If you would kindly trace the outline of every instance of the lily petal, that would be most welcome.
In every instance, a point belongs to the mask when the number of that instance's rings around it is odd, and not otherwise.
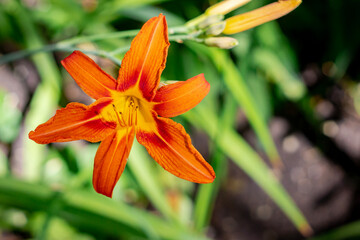
[[[51,142],[63,142],[83,139],[92,142],[97,142],[104,139],[116,129],[116,122],[104,122],[100,114],[101,109],[110,104],[112,100],[109,98],[102,98],[95,102],[89,106],[75,102],[73,103],[69,103],[64,109],[57,110],[56,114],[45,123],[38,126],[35,130],[29,133],[29,138],[40,144],[47,144]]]
[[[155,102],[154,109],[160,116],[165,117],[174,117],[184,113],[191,109],[201,102],[203,98],[207,95],[210,89],[210,85],[205,79],[203,73],[196,76],[185,81],[178,82],[161,87],[157,92],[154,98],[153,102]]]
[[[158,17],[154,17],[145,23],[138,34],[131,43],[131,48],[125,55],[119,71],[118,84],[117,89],[120,91],[124,91],[136,85],[137,85],[142,93],[143,97],[150,101],[152,100],[159,83],[161,74],[164,69],[169,45],[166,19],[161,13]]]
[[[132,145],[134,137],[134,127],[126,127],[118,130],[108,137],[103,141],[101,143],[95,157],[94,163],[93,180],[93,184],[94,188],[97,192],[109,197],[112,197],[113,190],[123,171],[125,167]]]
[[[215,178],[215,174],[213,169],[204,159],[191,143],[191,140],[182,125],[175,122],[170,119],[158,117],[155,117],[157,128],[152,132],[144,129],[138,128],[136,133],[137,139],[140,144],[144,145],[151,156],[166,170],[174,175],[186,180],[198,183],[211,183]]]
[[[93,60],[86,55],[79,51],[75,51],[63,60],[61,62],[64,67],[86,94],[95,99],[98,99],[102,97],[110,97],[110,90],[116,89],[116,80],[108,74],[101,69]]]

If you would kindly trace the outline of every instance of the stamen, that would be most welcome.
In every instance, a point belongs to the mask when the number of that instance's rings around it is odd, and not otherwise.
[[[129,104],[128,117],[128,125],[132,125],[132,120],[131,122],[132,116],[132,111],[131,113],[132,108],[131,107],[131,103]]]
[[[118,121],[120,125],[120,126],[124,127],[125,125],[125,123],[123,119],[122,112],[118,112],[115,105],[113,103],[112,105],[114,110],[116,114]]]
[[[113,104],[113,108],[116,114],[118,122],[119,122],[120,126],[124,127],[126,126],[130,126],[137,125],[137,111],[139,107],[136,100],[132,97],[127,97],[123,106],[123,113],[122,111],[118,111],[116,105]]]
[[[137,118],[138,120],[137,115],[138,112],[139,106],[136,106],[135,111],[135,125],[137,125]]]
[[[132,98],[130,99],[129,108],[130,106],[129,116],[130,118],[129,125],[133,125],[133,112],[134,108],[133,110],[134,103]]]

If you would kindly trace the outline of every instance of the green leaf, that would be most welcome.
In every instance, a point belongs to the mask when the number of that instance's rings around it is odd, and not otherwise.
[[[51,55],[45,53],[41,53],[32,57],[32,59],[40,76],[42,82],[38,86],[30,104],[30,109],[27,115],[25,123],[25,134],[34,129],[37,125],[46,121],[55,110],[60,96],[60,86],[61,78],[55,60]],[[43,47],[43,41],[36,27],[27,10],[20,4],[16,1],[11,1],[10,4],[12,4],[15,9],[14,14],[22,34],[26,40],[25,44],[28,49],[33,49]],[[40,168],[41,164],[44,159],[44,152],[45,146],[37,144],[26,137],[24,144],[24,174],[27,178],[32,179],[40,178]]]
[[[198,127],[204,130],[223,152],[228,156],[256,182],[273,200],[287,216],[304,236],[310,235],[312,231],[310,226],[301,212],[283,187],[260,157],[248,144],[248,143],[231,128],[225,125],[219,126],[215,112],[205,109],[205,107],[198,106],[195,110],[186,115],[188,120]]]
[[[32,212],[39,211],[43,211],[47,212],[52,206],[53,201],[57,203],[56,216],[65,219],[69,224],[78,228],[85,232],[91,233],[101,237],[123,238],[128,239],[132,237],[151,239],[192,239],[197,240],[206,239],[205,237],[192,232],[188,229],[182,228],[143,210],[113,200],[92,192],[80,191],[71,191],[65,192],[53,191],[49,187],[25,182],[11,178],[0,178],[0,204],[4,206],[19,208]]]
[[[22,118],[22,115],[19,109],[17,109],[16,104],[17,101],[14,101],[14,98],[18,98],[17,97],[9,93],[4,92],[0,90],[0,140],[4,142],[8,143],[14,140],[17,136],[19,131],[21,118]]]
[[[305,218],[294,202],[272,172],[262,160],[238,134],[232,130],[223,131],[222,137],[217,142],[223,151],[259,185],[273,200],[287,216],[304,236],[308,236],[312,231],[310,226]]]
[[[169,26],[176,26],[184,24],[185,22],[184,20],[171,12],[168,11],[164,9],[159,8],[152,6],[143,6],[145,7],[135,8],[125,8],[120,11],[122,14],[128,17],[138,21],[145,22],[151,18],[157,16],[161,13],[165,15],[166,17],[167,22]]]
[[[227,171],[227,160],[224,155],[222,151],[216,146],[214,146],[213,154],[210,163],[213,167],[216,174],[216,180],[211,184],[201,184],[197,193],[195,203],[194,214],[195,228],[198,230],[202,230],[209,224],[214,206],[215,200],[220,189],[221,184],[226,175]],[[227,95],[225,99],[224,106],[220,119],[220,126],[233,126],[235,118],[236,110],[236,103],[231,95]]]
[[[248,119],[260,141],[265,151],[269,158],[275,166],[281,166],[281,160],[264,118],[263,119],[263,114],[260,113],[251,93],[244,81],[241,74],[228,54],[224,51],[218,49],[205,47],[205,46],[190,42],[186,42],[186,45],[196,52],[200,55],[207,55],[212,60],[214,64],[223,75],[223,78],[228,91],[231,93],[237,102],[243,109]]]
[[[257,106],[242,76],[229,56],[222,51],[213,51],[213,58],[219,70],[223,72],[223,75],[226,86],[238,103],[243,109],[249,121],[263,146],[266,153],[275,166],[282,164],[274,142],[272,139],[270,132],[263,116],[258,110]]]
[[[158,181],[156,170],[157,169],[150,165],[152,160],[149,156],[144,148],[136,141],[134,141],[127,165],[130,167],[133,174],[136,180],[152,203],[165,217],[176,222],[179,222],[179,218],[175,214],[166,198],[165,193],[164,184]]]
[[[350,223],[334,229],[315,237],[308,239],[311,240],[343,240],[348,239],[346,240],[355,239],[353,240],[358,239],[360,238],[360,221],[355,221]]]
[[[255,62],[261,70],[263,70],[266,74],[268,76],[281,88],[283,94],[289,99],[294,101],[298,100],[304,96],[306,92],[306,89],[304,84],[295,73],[293,73],[286,67],[275,53],[269,50],[261,48],[257,48],[253,53],[253,57]]]
[[[9,162],[7,158],[4,153],[0,150],[0,176],[4,176],[9,173],[8,168],[9,170]]]

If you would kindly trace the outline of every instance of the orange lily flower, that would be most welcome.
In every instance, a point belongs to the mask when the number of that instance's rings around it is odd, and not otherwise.
[[[135,135],[139,143],[145,146],[150,155],[166,170],[183,179],[198,183],[212,183],[216,175],[212,168],[203,158],[191,143],[191,139],[181,124],[175,122],[168,118],[182,114],[197,105],[209,92],[210,86],[202,74],[196,76],[185,81],[159,87],[160,77],[165,65],[169,45],[166,18],[161,14],[147,21],[132,42],[130,50],[126,53],[120,68],[117,81],[106,73],[93,61],[80,51],[76,51],[62,61],[62,64],[82,89],[86,93],[97,101],[88,106],[78,103],[69,103],[65,108],[58,110],[52,118],[29,133],[29,138],[40,144],[47,144],[51,142],[62,142],[82,139],[92,142],[102,141],[96,154],[94,162],[93,182],[94,190],[111,198],[113,190],[125,167]]]

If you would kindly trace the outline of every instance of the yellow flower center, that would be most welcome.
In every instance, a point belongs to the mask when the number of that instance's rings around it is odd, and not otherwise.
[[[136,92],[131,90],[124,93],[114,91],[112,94],[113,102],[103,109],[101,110],[100,114],[102,119],[106,122],[117,122],[119,127],[144,126],[148,125],[149,123],[153,122],[153,118],[151,114],[152,104],[142,97],[135,93]]]
[[[116,105],[112,104],[114,110],[116,114],[117,119],[121,127],[129,126],[133,126],[137,125],[138,121],[139,101],[137,98],[130,96],[126,96],[124,101],[120,101],[120,103]]]

